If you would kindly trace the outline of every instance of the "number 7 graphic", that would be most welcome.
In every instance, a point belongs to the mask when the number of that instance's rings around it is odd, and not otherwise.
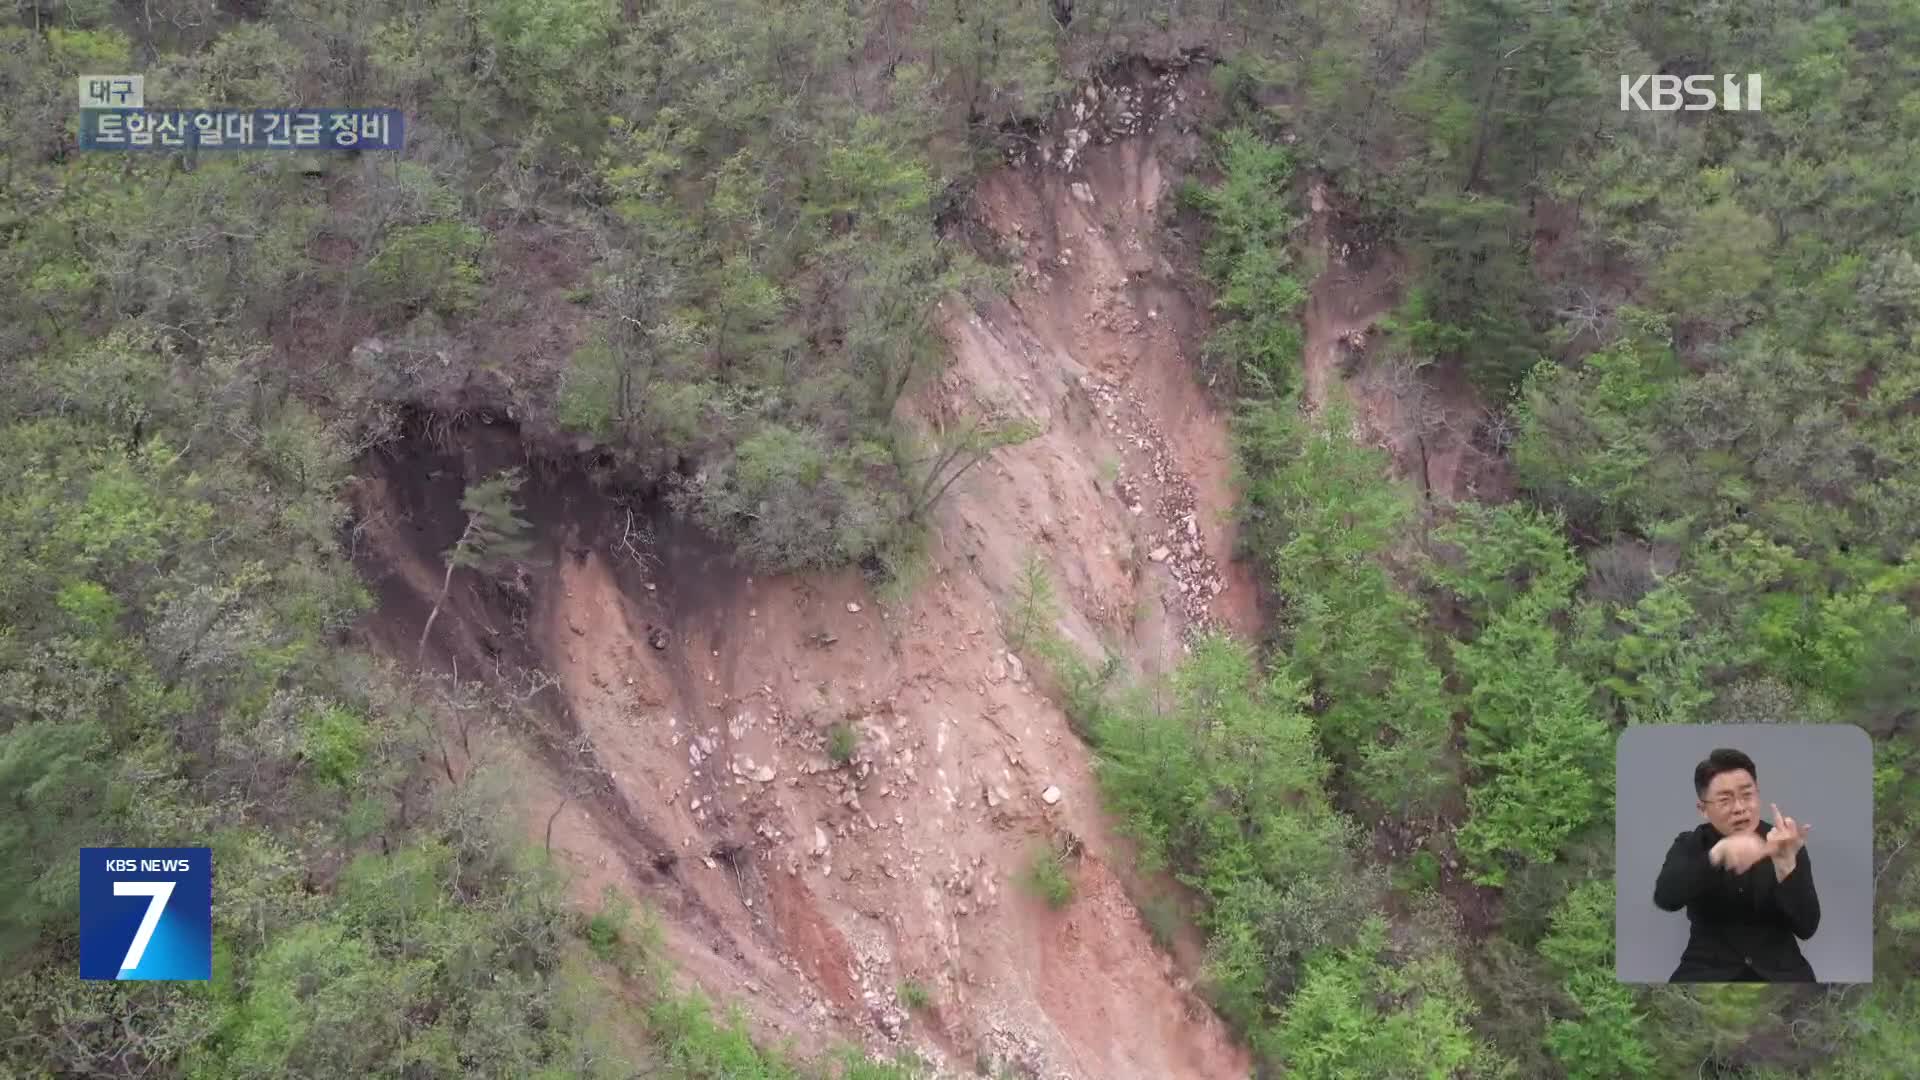
[[[113,890],[115,896],[147,896],[152,898],[120,967],[121,972],[137,969],[175,886],[174,881],[142,882],[114,881]]]

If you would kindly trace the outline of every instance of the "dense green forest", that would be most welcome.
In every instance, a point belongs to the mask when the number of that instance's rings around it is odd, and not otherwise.
[[[1244,484],[1242,546],[1270,588],[1275,620],[1262,641],[1208,640],[1166,684],[1134,686],[1033,623],[1021,643],[1046,665],[1145,864],[1189,885],[1208,945],[1202,989],[1273,1076],[1911,1077],[1920,1044],[1920,570],[1920,8],[1901,0],[1723,5],[1364,0],[1351,4],[796,0],[20,1],[0,32],[0,800],[0,1070],[21,1075],[909,1077],[911,1063],[796,1059],[675,986],[643,912],[571,910],[554,866],[503,819],[501,777],[436,786],[421,767],[439,722],[435,687],[351,644],[372,599],[349,559],[343,488],[362,453],[392,436],[402,407],[508,409],[530,430],[584,434],[640,469],[702,464],[674,504],[770,570],[909,564],[951,470],[1028,433],[987,418],[925,446],[895,423],[895,404],[943,361],[933,302],[1009,287],[1008,273],[951,227],[1026,123],[1111,60],[1203,48],[1227,113],[1166,226],[1195,233],[1216,319],[1203,363],[1225,375]],[[1849,988],[1627,987],[1612,978],[1612,740],[1629,724],[1754,721],[1858,723],[1875,738],[1876,983]],[[1355,224],[1408,258],[1410,283],[1382,348],[1415,365],[1464,370],[1489,407],[1518,498],[1430,513],[1341,419],[1298,410],[1304,179],[1316,174],[1347,198]],[[212,983],[81,983],[75,976],[79,847],[211,843],[220,869]],[[79,153],[74,76],[143,71],[150,104],[391,104],[414,120],[404,155]],[[526,227],[564,234],[592,269],[575,298],[588,344],[544,370],[489,370],[462,388],[352,352],[350,329],[416,345],[501,330],[526,317]],[[1619,72],[1765,72],[1764,112],[1620,112]],[[1358,822],[1386,817],[1452,822],[1445,848],[1380,866]],[[1461,933],[1437,867],[1455,856],[1498,918]],[[1561,219],[1549,258],[1535,233]]]

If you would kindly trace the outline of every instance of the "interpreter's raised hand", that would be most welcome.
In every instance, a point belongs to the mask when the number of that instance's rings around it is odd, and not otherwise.
[[[1724,838],[1713,846],[1709,854],[1710,862],[1737,874],[1744,873],[1758,861],[1771,855],[1769,844],[1754,833],[1740,833]]]
[[[1766,844],[1769,856],[1778,864],[1792,865],[1811,831],[1811,826],[1781,814],[1776,804],[1770,804],[1773,810],[1774,826],[1767,836]]]

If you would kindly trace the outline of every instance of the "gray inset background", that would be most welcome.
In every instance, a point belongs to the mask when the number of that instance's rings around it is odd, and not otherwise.
[[[1716,724],[1629,727],[1617,742],[1616,889],[1616,976],[1627,983],[1666,982],[1679,961],[1690,932],[1686,912],[1662,912],[1651,900],[1659,869],[1677,834],[1705,823],[1697,808],[1692,776],[1695,765],[1717,747],[1737,748],[1754,759],[1762,818],[1774,821],[1771,804],[1777,803],[1782,813],[1814,827],[1805,848],[1812,861],[1822,920],[1813,938],[1798,944],[1821,983],[1870,982],[1872,967],[1872,749],[1867,732],[1853,725]]]

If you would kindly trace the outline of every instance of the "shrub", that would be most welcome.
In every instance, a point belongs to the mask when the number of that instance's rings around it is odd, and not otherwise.
[[[1169,895],[1154,895],[1147,898],[1139,904],[1139,909],[1153,939],[1158,946],[1164,950],[1171,951],[1175,943],[1183,916],[1177,900]]]
[[[842,722],[834,725],[829,729],[826,742],[826,751],[831,761],[838,766],[844,766],[852,761],[858,746],[858,735],[850,724]]]
[[[589,946],[596,955],[603,960],[612,961],[615,947],[620,939],[620,928],[618,920],[608,912],[603,911],[594,915],[588,920],[584,935]]]
[[[1024,650],[1049,630],[1057,615],[1054,592],[1044,557],[1039,551],[1030,551],[1022,563],[1019,576],[1015,583],[1005,631],[1009,645],[1016,650]]]
[[[888,455],[875,442],[861,442],[849,447],[836,447],[819,431],[771,422],[741,441],[728,458],[714,462],[669,496],[677,510],[692,513],[702,526],[739,543],[747,557],[771,571],[793,571],[843,566],[874,554],[894,532],[900,518],[897,501],[872,478],[885,472]]]
[[[1075,888],[1073,880],[1067,873],[1064,857],[1057,851],[1044,849],[1035,852],[1022,879],[1027,888],[1054,910],[1064,909],[1072,901]]]
[[[384,298],[406,305],[427,305],[450,315],[469,310],[479,303],[483,275],[478,261],[487,249],[487,235],[476,227],[458,221],[444,220],[398,228],[387,236],[378,254],[366,266],[369,281]]]
[[[1440,860],[1431,852],[1423,850],[1414,853],[1403,870],[1397,876],[1396,885],[1404,891],[1411,892],[1430,891],[1437,888],[1439,881]]]
[[[927,1008],[931,1003],[932,998],[930,990],[923,984],[915,980],[908,980],[899,987],[899,1000],[906,1008],[916,1010]]]
[[[330,705],[308,715],[304,730],[304,755],[318,778],[327,783],[346,787],[355,781],[363,765],[369,733],[366,723],[349,709],[336,705]]]

